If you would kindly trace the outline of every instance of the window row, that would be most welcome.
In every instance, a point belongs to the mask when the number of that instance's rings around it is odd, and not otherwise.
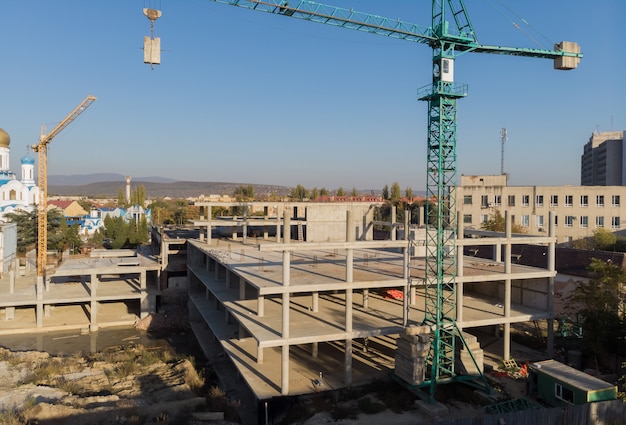
[[[502,195],[493,195],[491,203],[488,195],[481,195],[480,204],[482,208],[497,207],[502,206]],[[530,207],[531,195],[519,195],[521,207]],[[563,205],[568,207],[574,206],[574,195],[563,195]],[[578,207],[589,207],[589,195],[580,195]],[[605,195],[595,195],[595,207],[605,207]],[[549,207],[555,207],[559,206],[559,195],[550,195],[549,200]],[[620,207],[621,204],[620,195],[611,195],[611,207]],[[516,205],[518,195],[507,195],[507,206],[512,207]],[[536,195],[534,201],[535,207],[544,207],[544,195]],[[464,195],[463,205],[473,205],[473,195]]]
[[[565,215],[563,221],[563,227],[574,227],[575,223],[578,222],[578,227],[584,228],[588,228],[590,224],[589,220],[589,216],[581,216],[577,217],[569,215]],[[521,215],[519,222],[516,221],[516,217],[512,214],[512,224],[518,224],[525,227],[530,227],[531,223],[531,215]],[[544,220],[544,215],[537,215],[533,217],[535,218],[534,227],[541,228],[545,227],[547,220]],[[610,223],[611,229],[620,229],[621,224],[621,220],[619,216],[613,216]],[[595,216],[595,228],[605,228],[605,216]],[[482,225],[490,220],[490,216],[487,214],[480,214],[480,224]],[[472,224],[472,214],[464,214],[463,219],[464,224]],[[559,217],[555,215],[555,225],[559,226]]]

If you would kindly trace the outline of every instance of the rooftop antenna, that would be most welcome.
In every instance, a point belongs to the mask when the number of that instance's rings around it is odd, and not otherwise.
[[[505,143],[508,139],[507,138],[507,130],[506,128],[502,128],[500,133],[501,137],[501,174],[503,175],[505,174],[504,169],[504,147]]]

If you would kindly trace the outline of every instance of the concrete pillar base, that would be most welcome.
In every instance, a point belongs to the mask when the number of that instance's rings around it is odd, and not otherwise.
[[[5,308],[5,320],[14,320],[15,318],[15,307],[9,307]]]

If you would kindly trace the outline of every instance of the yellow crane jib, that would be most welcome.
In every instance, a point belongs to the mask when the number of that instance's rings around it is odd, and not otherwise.
[[[47,148],[52,139],[57,135],[89,107],[97,98],[89,94],[80,104],[47,134],[42,130],[38,144],[32,146],[33,151],[38,152],[38,175],[39,185],[38,223],[37,244],[37,276],[43,280],[45,276],[47,257],[47,184],[48,179],[47,166]]]

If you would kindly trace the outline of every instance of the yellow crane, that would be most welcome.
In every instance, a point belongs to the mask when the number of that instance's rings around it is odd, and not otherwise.
[[[42,127],[39,143],[32,146],[33,151],[38,153],[38,180],[39,194],[38,217],[37,252],[37,274],[38,278],[45,278],[47,254],[47,188],[48,184],[47,163],[47,155],[48,145],[54,137],[58,134],[73,121],[97,99],[93,96],[89,95],[51,131],[46,135]]]

